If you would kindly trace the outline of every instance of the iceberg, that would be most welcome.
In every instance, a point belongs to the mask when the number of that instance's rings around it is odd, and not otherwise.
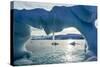
[[[17,59],[21,58],[23,55],[30,54],[23,49],[24,45],[30,37],[30,26],[40,29],[44,29],[44,31],[45,31],[47,35],[53,32],[59,32],[63,30],[64,28],[73,27],[77,28],[84,36],[87,41],[89,46],[89,50],[91,50],[97,57],[97,30],[95,26],[95,21],[97,18],[97,7],[95,6],[90,6],[84,5],[86,6],[81,5],[78,5],[69,7],[61,6],[54,6],[51,11],[48,11],[42,8],[37,8],[29,10],[24,9],[20,10],[16,9],[11,9],[11,17],[13,17],[13,35],[14,37],[13,36],[14,45],[13,43],[14,48],[13,46],[14,52],[14,62]]]

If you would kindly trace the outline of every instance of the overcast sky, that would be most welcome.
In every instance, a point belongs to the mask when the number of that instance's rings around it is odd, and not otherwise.
[[[30,2],[26,1],[28,2],[24,1],[14,1],[14,6],[13,4],[15,10],[16,9],[21,9],[19,10],[24,9],[30,9],[39,8],[43,8],[50,11],[52,8],[52,7],[57,6],[65,6],[69,7],[70,6],[74,6],[72,5],[63,4],[51,3],[44,3],[34,2]]]
[[[73,27],[68,27],[70,28],[65,28],[61,31],[59,32],[55,32],[55,35],[60,35],[63,34],[61,35],[70,34],[81,34],[77,29]],[[31,35],[36,35],[37,36],[44,35],[45,37],[46,34],[44,30],[43,29],[39,29],[37,28],[31,27]],[[49,35],[53,35],[51,34],[53,33],[49,34]]]

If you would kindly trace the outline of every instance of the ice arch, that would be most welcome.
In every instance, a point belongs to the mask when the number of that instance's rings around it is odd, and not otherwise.
[[[48,34],[52,32],[58,32],[65,28],[67,28],[71,26],[71,27],[75,27],[85,36],[87,41],[88,41],[89,47],[90,50],[94,52],[97,57],[97,30],[94,24],[95,21],[97,17],[96,17],[97,15],[96,10],[97,10],[96,6],[86,6],[78,5],[76,6],[68,7],[62,6],[58,7],[58,6],[53,7],[51,11],[47,11],[41,8],[34,9],[30,10],[26,10],[24,9],[22,10],[12,9],[13,25],[14,30],[13,34],[14,38],[13,37],[14,41],[14,47],[13,45],[14,53],[14,60],[18,59],[24,56],[25,55],[29,56],[29,53],[27,51],[23,50],[23,47],[26,41],[29,39],[30,35],[30,28],[29,24],[30,25],[37,28],[42,28],[40,27],[44,28],[45,32]]]

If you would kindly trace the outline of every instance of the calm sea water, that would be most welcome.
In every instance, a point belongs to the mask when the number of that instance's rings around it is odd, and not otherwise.
[[[27,50],[28,50],[32,52],[32,57],[29,59],[31,59],[33,63],[31,64],[46,64],[59,63],[74,62],[79,62],[84,61],[85,57],[85,53],[86,49],[85,44],[86,44],[85,40],[77,40],[73,39],[75,40],[30,40],[29,43],[28,42],[26,46]],[[76,46],[75,44],[74,46],[70,44],[72,42],[75,41],[76,42]],[[58,43],[58,45],[52,45],[53,41],[54,42]]]

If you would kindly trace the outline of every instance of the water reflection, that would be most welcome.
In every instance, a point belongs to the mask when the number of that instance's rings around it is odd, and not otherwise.
[[[59,63],[64,62],[62,63],[67,62],[74,62],[83,61],[85,58],[85,40],[74,40],[76,39],[72,40],[71,39],[67,40],[31,40],[31,43],[26,46],[27,48],[27,50],[32,51],[33,54],[31,59],[33,60],[34,64],[45,64],[48,63],[46,64],[51,63]],[[56,46],[52,46],[52,42],[56,42],[60,44]],[[73,43],[73,41],[79,44],[75,44],[74,46],[70,44],[72,41]]]

